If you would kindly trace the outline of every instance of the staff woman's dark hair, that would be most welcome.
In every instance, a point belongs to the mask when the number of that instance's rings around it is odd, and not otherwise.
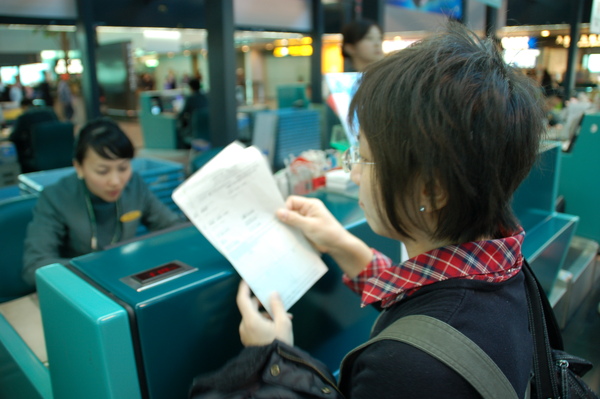
[[[354,123],[353,115],[357,116],[361,132],[369,143],[374,163],[374,189],[384,205],[380,213],[398,233],[409,237],[405,215],[423,214],[414,210],[424,205],[435,208],[434,197],[437,186],[447,194],[447,204],[438,211],[437,229],[428,232],[431,237],[458,243],[478,240],[484,237],[502,237],[519,227],[511,208],[512,195],[535,162],[544,125],[540,90],[527,77],[504,62],[492,40],[479,38],[459,23],[451,22],[447,26],[448,33],[432,36],[367,67],[350,107],[349,122]],[[424,183],[430,198],[430,204],[416,204],[418,182]],[[410,222],[424,228],[424,220],[415,215]]]
[[[113,121],[107,118],[99,118],[89,122],[82,127],[79,133],[74,149],[74,159],[80,163],[82,163],[85,157],[87,149],[90,148],[102,157],[108,159],[133,159],[135,151],[133,145],[130,140],[120,127]]]

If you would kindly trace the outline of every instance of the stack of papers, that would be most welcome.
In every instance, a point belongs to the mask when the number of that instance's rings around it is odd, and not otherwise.
[[[282,223],[275,216],[276,210],[284,207],[285,203],[266,161],[258,149],[254,147],[245,148],[238,143],[232,143],[177,188],[172,195],[174,201],[212,245],[226,257],[244,280],[248,283],[254,294],[270,314],[269,298],[273,292],[278,291],[287,310],[325,274],[327,269],[319,254],[310,244],[301,232]]]

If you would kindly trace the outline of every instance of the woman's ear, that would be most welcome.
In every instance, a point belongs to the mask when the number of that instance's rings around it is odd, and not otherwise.
[[[420,212],[432,212],[437,211],[445,207],[448,201],[447,192],[440,184],[438,179],[434,179],[432,184],[421,183],[421,187],[419,191],[419,200],[418,204]]]
[[[77,176],[80,180],[83,179],[83,172],[82,168],[80,164],[77,160],[74,159],[73,161],[73,165],[77,174]]]

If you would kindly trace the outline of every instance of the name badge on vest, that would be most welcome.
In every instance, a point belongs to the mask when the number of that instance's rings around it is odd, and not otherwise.
[[[134,210],[123,214],[120,218],[120,221],[124,223],[131,222],[135,220],[140,218],[142,216],[142,212],[139,210]]]

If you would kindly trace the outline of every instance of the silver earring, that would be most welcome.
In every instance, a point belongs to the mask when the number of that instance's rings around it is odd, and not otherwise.
[[[424,212],[426,208],[424,207],[426,206],[421,206],[419,209],[420,212]]]

